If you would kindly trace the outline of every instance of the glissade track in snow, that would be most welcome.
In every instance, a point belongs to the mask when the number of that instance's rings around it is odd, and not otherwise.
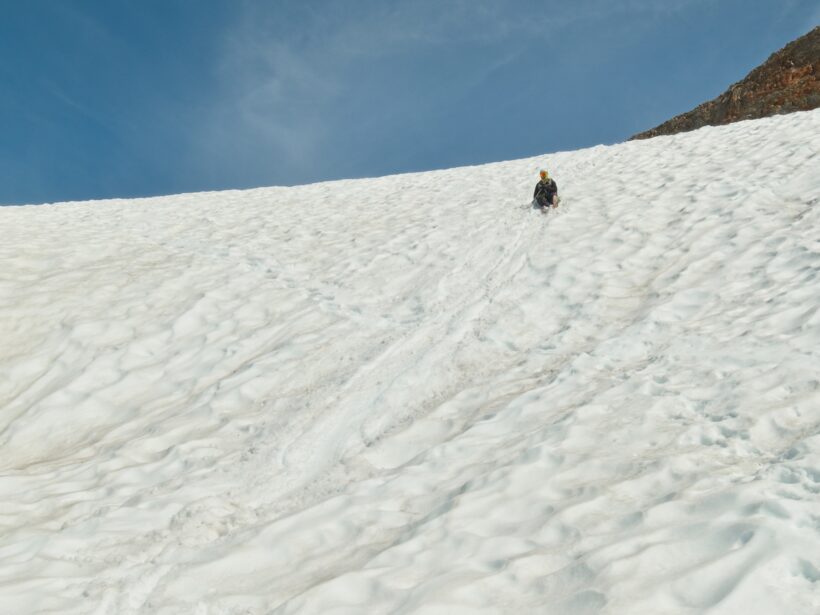
[[[295,187],[0,209],[0,611],[27,613],[625,613],[807,613],[820,611],[820,310],[820,112],[813,111],[651,140],[463,169]],[[545,217],[524,207],[544,160],[561,187],[565,206]]]

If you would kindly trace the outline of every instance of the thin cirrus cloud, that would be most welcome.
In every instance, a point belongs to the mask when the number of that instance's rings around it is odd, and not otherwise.
[[[1,89],[0,203],[143,195],[309,182],[463,166],[618,141],[715,96],[782,45],[814,26],[820,16],[814,0],[759,0],[750,12],[747,0],[468,0],[214,0],[205,8],[200,0],[148,0],[138,4],[85,0],[81,3],[19,3],[0,20],[0,76],[8,87]]]
[[[428,117],[434,123],[450,107],[475,104],[469,93],[477,91],[486,80],[512,64],[535,45],[551,49],[551,63],[565,61],[582,44],[586,55],[594,55],[595,40],[556,42],[565,28],[622,15],[665,15],[707,0],[672,0],[661,3],[647,0],[566,2],[449,1],[422,0],[411,2],[287,2],[271,5],[254,2],[241,2],[239,16],[224,35],[219,69],[220,87],[203,119],[196,149],[220,161],[222,169],[233,168],[235,183],[250,185],[264,180],[293,183],[315,179],[317,164],[336,169],[331,175],[361,175],[361,163],[377,158],[403,135],[423,130]],[[409,142],[404,153],[392,153],[393,166],[411,169],[422,166],[412,161],[413,142]],[[466,108],[456,121],[469,123],[470,108]]]

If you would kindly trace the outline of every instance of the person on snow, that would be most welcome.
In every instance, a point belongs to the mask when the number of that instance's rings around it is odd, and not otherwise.
[[[551,178],[545,169],[540,169],[540,180],[536,185],[533,197],[539,208],[546,209],[550,206],[557,207],[558,201],[557,194],[558,190],[556,182]]]

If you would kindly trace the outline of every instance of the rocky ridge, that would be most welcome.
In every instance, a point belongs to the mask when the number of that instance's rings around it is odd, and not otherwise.
[[[780,114],[813,109],[820,105],[820,25],[805,35],[793,41],[769,57],[767,61],[753,70],[742,80],[734,84],[720,96],[670,120],[654,128],[634,135],[629,140],[640,139],[689,131],[708,125],[721,125],[743,120],[760,118]]]

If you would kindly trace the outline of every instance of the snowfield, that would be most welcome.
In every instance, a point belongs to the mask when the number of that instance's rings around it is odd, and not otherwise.
[[[820,614],[820,110],[641,141],[468,168],[294,187],[0,209],[0,612],[12,614],[522,614]],[[559,184],[563,206],[546,216],[528,207],[539,166],[546,166]]]

